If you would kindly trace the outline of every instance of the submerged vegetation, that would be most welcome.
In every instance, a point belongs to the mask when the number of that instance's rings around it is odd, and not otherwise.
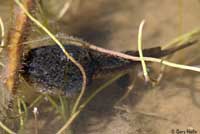
[[[195,29],[174,39],[165,45],[151,49],[146,49],[142,52],[142,33],[144,24],[144,20],[140,25],[138,35],[138,51],[130,51],[123,53],[102,48],[76,38],[62,34],[54,34],[53,29],[50,29],[49,23],[45,16],[45,15],[41,0],[40,2],[33,0],[15,0],[14,6],[15,5],[17,9],[14,13],[15,22],[10,30],[5,42],[4,22],[0,20],[1,30],[2,35],[1,46],[4,49],[0,52],[2,53],[1,72],[2,76],[0,94],[1,99],[0,106],[0,126],[1,128],[0,133],[8,133],[12,134],[17,133],[32,133],[39,134],[41,127],[39,121],[42,112],[46,113],[50,113],[55,117],[50,117],[57,124],[55,132],[58,134],[65,133],[74,134],[72,125],[74,121],[88,104],[94,99],[97,94],[117,80],[129,73],[124,66],[124,62],[128,64],[137,62],[139,64],[141,60],[143,75],[147,84],[155,86],[159,84],[161,77],[154,79],[152,78],[147,66],[148,62],[156,62],[163,66],[167,66],[183,70],[188,70],[200,73],[200,68],[196,66],[192,66],[179,64],[173,62],[169,62],[170,56],[160,60],[159,58],[167,55],[161,53],[171,49],[190,46],[192,44],[199,46],[200,28]],[[114,68],[114,63],[118,64],[120,61],[120,68],[104,83],[88,92],[88,85],[93,77],[93,72],[97,78],[98,73],[107,69]],[[56,21],[59,21],[63,16],[63,15],[68,13],[69,8],[73,2],[72,0],[67,0],[60,12]],[[32,29],[36,29],[37,33],[44,35],[49,37],[36,40],[32,39],[31,34]],[[33,130],[27,130],[27,124],[31,119]],[[44,85],[41,86],[42,93],[38,93],[36,88],[40,86],[42,82],[48,85]],[[127,91],[119,100],[126,99],[130,91]],[[91,68],[91,62],[87,60],[92,60],[97,67],[95,68]],[[69,91],[66,87],[78,92],[80,94],[75,94]],[[50,60],[49,55],[55,52],[57,56],[54,55]],[[66,69],[73,71],[66,76]],[[182,16],[182,12],[180,12],[180,28],[182,24],[181,18]],[[63,96],[60,90],[66,91]],[[179,2],[180,10],[182,9],[182,4]],[[66,44],[73,44],[74,46],[70,47],[70,45],[66,46]],[[36,47],[34,43],[42,45]],[[160,76],[164,74],[162,68]],[[46,71],[47,76],[41,74]],[[107,72],[102,75],[111,75]],[[104,64],[113,66],[109,68]],[[75,75],[78,73],[77,77],[70,78]],[[57,46],[48,45],[51,44],[56,44]],[[63,60],[61,67],[60,60]],[[64,77],[59,77],[62,73]],[[56,90],[56,94],[51,93]],[[29,45],[30,51],[26,45]],[[155,52],[151,50],[160,50]],[[30,84],[34,81],[36,84]],[[68,60],[67,64],[63,63]],[[80,55],[82,52],[84,56]],[[54,71],[52,75],[52,68]],[[12,31],[14,26],[14,32]],[[26,59],[28,54],[28,60]],[[58,59],[52,59],[56,57]],[[40,64],[45,62],[45,64]],[[47,66],[45,65],[49,62]],[[45,89],[50,88],[50,90]]]

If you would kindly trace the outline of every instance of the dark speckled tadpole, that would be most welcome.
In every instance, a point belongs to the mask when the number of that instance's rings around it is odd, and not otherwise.
[[[22,69],[22,75],[25,79],[25,80],[31,84],[41,92],[46,92],[56,94],[62,94],[68,96],[74,95],[74,94],[79,92],[81,88],[82,84],[82,76],[79,68],[74,65],[65,55],[60,48],[56,45],[48,45],[50,46],[45,46],[32,49],[25,55],[24,59],[24,63]],[[112,56],[110,55],[101,53],[87,48],[76,46],[72,44],[66,44],[65,48],[84,68],[86,72],[87,77],[88,85],[92,82],[92,78],[93,79],[102,75],[102,76],[106,74],[114,72],[114,71],[126,69],[132,67],[131,66],[140,62],[135,62],[121,58]],[[193,44],[195,42],[191,42],[193,43],[186,44],[176,48],[167,50],[163,50],[159,47],[152,48],[148,49],[144,49],[143,52],[144,56],[155,57],[160,57],[168,55]],[[128,51],[124,53],[131,55],[138,56],[138,51]]]

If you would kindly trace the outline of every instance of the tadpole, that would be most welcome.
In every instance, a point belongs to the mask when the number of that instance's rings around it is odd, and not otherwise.
[[[71,96],[79,92],[81,88],[83,79],[80,71],[78,67],[71,62],[62,51],[57,44],[53,45],[49,45],[36,48],[32,49],[24,56],[23,60],[22,69],[23,71],[21,73],[25,80],[29,83],[40,92],[45,92],[56,94],[60,94],[68,96]],[[86,47],[77,46],[73,44],[65,44],[64,46],[65,48],[75,60],[81,64],[85,70],[87,78],[87,85],[90,85],[95,78],[107,75],[123,70],[129,69],[140,62],[137,61],[133,62],[133,61],[107,54],[98,51],[92,50]],[[172,54],[177,51],[192,45],[195,42],[191,42],[181,46],[165,50],[161,50],[161,47],[156,47],[142,50],[145,57],[157,57],[157,58]],[[138,56],[139,55],[138,51],[126,51],[122,53],[134,56]]]

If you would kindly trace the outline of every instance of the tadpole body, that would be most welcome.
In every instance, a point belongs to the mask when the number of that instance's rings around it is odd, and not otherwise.
[[[34,87],[40,90],[40,92],[46,92],[55,93],[59,91],[64,94],[68,96],[73,94],[79,90],[81,89],[82,83],[82,75],[78,67],[71,62],[57,45],[52,45],[50,46],[45,46],[37,48],[32,49],[25,55],[23,63],[22,72],[23,77],[24,76],[25,80],[32,84]],[[91,58],[87,50],[83,49],[83,48],[71,45],[65,45],[65,49],[70,53],[70,55],[74,57],[76,61],[80,63],[84,68],[89,82],[94,70],[94,66]]]

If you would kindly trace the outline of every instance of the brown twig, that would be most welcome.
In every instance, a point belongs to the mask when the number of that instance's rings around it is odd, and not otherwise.
[[[119,52],[107,49],[99,47],[94,45],[81,40],[73,37],[68,36],[64,36],[64,34],[59,34],[61,35],[56,35],[57,38],[62,39],[66,42],[65,43],[73,44],[81,47],[85,47],[89,49],[103,53],[114,56],[123,58],[128,60],[135,61],[141,61],[140,57],[136,56],[128,55],[124,53]],[[171,67],[185,70],[189,70],[193,71],[200,72],[200,68],[194,67],[195,66],[190,66],[179,64],[178,64],[161,59],[152,57],[143,57],[144,60],[149,62],[153,62],[160,63],[164,65],[170,66]],[[186,46],[188,44],[193,43],[195,42],[191,42],[187,41],[189,42],[181,42],[183,43],[179,46]],[[48,38],[44,39],[42,40],[48,40]],[[26,41],[25,44],[27,43]],[[165,50],[164,48],[163,50]],[[196,40],[195,41],[196,43]]]
[[[15,23],[10,32],[8,36],[8,41],[7,46],[8,44],[7,51],[7,61],[8,61],[6,65],[6,76],[5,85],[7,89],[14,93],[16,92],[16,81],[18,77],[18,71],[20,63],[22,56],[23,45],[22,42],[26,41],[27,36],[30,30],[29,23],[30,25],[28,18],[21,9],[17,6],[16,6],[14,11],[15,15],[14,17],[15,19],[14,21]],[[32,9],[33,5],[33,0],[23,0],[23,4],[25,5],[26,9],[30,11]]]
[[[54,36],[57,37],[59,39],[63,40],[65,44],[71,44],[82,47],[85,47],[92,50],[100,52],[106,54],[114,56],[123,58],[128,60],[135,61],[141,61],[139,57],[137,56],[128,55],[124,53],[119,52],[107,49],[99,47],[89,43],[73,37],[72,36],[68,36],[64,34],[58,34]],[[179,64],[174,63],[169,61],[157,58],[149,57],[143,57],[144,60],[149,62],[153,62],[160,63],[164,65],[169,66],[175,68],[186,70],[197,71],[195,72],[200,72],[200,68],[198,68],[194,66],[190,66]],[[23,44],[33,43],[38,42],[49,40],[51,39],[47,36],[41,39],[32,40],[32,41],[23,42]],[[177,42],[179,38],[181,38],[180,41],[183,37],[187,37],[196,33],[200,30],[199,29],[192,32],[193,33],[188,33],[178,38],[174,41],[171,43]],[[179,45],[186,46],[186,45],[192,43],[187,40],[186,42],[182,41]],[[166,50],[163,48],[162,46],[162,50]],[[169,47],[164,47],[167,48]],[[171,44],[170,42],[169,44]],[[168,46],[167,44],[166,46]]]

